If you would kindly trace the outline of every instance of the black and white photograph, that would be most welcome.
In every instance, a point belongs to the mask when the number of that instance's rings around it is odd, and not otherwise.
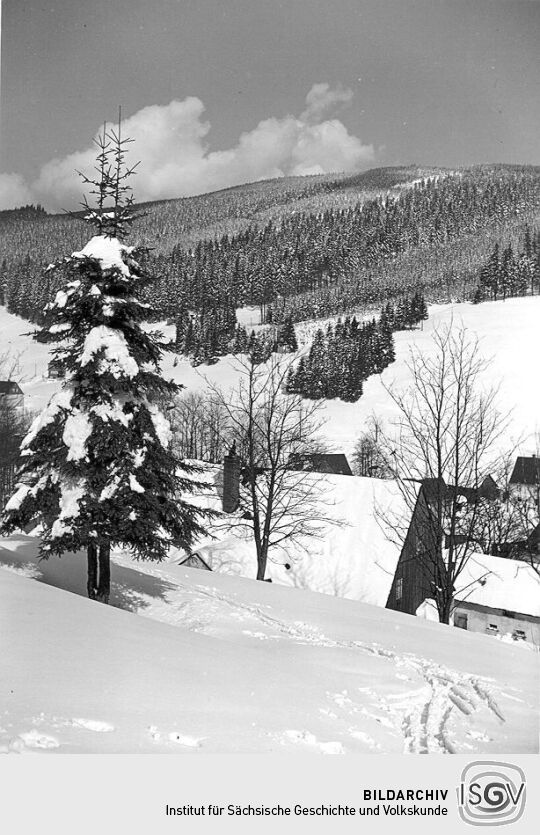
[[[293,769],[297,755],[403,755],[403,772],[415,754],[461,755],[474,761],[540,753],[540,2],[521,0],[3,0],[1,7],[0,316],[0,753],[8,755],[181,755],[284,754]]]

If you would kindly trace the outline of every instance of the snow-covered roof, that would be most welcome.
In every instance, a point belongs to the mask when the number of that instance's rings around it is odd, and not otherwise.
[[[276,548],[270,555],[267,575],[274,582],[361,601],[385,607],[400,553],[399,547],[387,537],[377,509],[391,508],[394,513],[403,499],[396,483],[388,480],[313,473],[301,477],[312,478],[322,487],[322,512],[336,523],[325,522],[317,537],[306,537],[300,543],[285,542],[283,548]],[[206,527],[214,539],[206,539],[193,549],[217,572],[248,577],[256,576],[256,551],[250,531],[238,515],[221,514]],[[194,502],[221,511],[222,471],[219,465],[205,465],[203,477],[209,488]],[[176,563],[186,556],[178,551],[173,559]]]
[[[457,581],[455,599],[464,602],[533,616],[540,617],[540,576],[527,562],[479,554],[474,554],[468,560]]]
[[[352,471],[348,462],[346,455],[342,453],[313,453],[309,454],[292,454],[289,459],[289,465],[291,469],[333,474],[340,475],[352,475]]]

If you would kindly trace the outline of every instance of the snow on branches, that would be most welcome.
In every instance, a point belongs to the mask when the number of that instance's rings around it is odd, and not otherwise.
[[[87,549],[89,564],[88,595],[107,602],[109,593],[109,558],[111,545],[120,544],[142,559],[164,559],[171,541],[187,548],[198,534],[204,533],[199,520],[205,515],[183,498],[195,489],[193,468],[180,462],[168,448],[172,432],[160,408],[180,388],[160,375],[160,361],[164,347],[158,335],[142,327],[151,312],[138,298],[143,287],[154,279],[144,271],[145,250],[126,246],[120,239],[129,229],[132,200],[124,184],[123,143],[117,134],[108,134],[97,165],[103,179],[98,184],[99,204],[89,220],[99,230],[80,251],[74,252],[54,266],[65,282],[45,311],[45,323],[36,338],[56,345],[54,356],[66,374],[63,385],[31,427],[22,444],[23,464],[17,491],[7,505],[3,528],[8,531],[38,523],[42,530],[42,556]],[[113,197],[115,210],[105,209],[106,200]]]

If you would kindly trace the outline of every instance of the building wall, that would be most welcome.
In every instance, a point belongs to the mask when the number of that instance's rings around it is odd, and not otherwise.
[[[458,602],[453,613],[453,622],[454,626],[458,625],[461,618],[467,617],[467,631],[493,635],[515,635],[518,630],[525,633],[525,640],[540,648],[540,619],[518,613],[509,613],[501,609],[495,609],[464,602]]]
[[[519,484],[511,484],[510,489],[511,493],[526,502],[532,501],[540,510],[540,485],[535,484],[531,485]]]
[[[24,409],[24,393],[19,393],[17,394],[9,394],[0,395],[3,401],[8,412],[17,412],[22,413]]]
[[[426,555],[434,546],[433,537],[428,521],[431,515],[429,511],[423,490],[421,489],[418,496],[395,573],[392,585],[386,605],[387,608],[415,615],[418,608],[425,599],[433,597],[431,583],[432,573],[429,569],[430,560]]]

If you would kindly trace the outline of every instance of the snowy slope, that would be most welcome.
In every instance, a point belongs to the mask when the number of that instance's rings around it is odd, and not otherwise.
[[[538,413],[540,401],[537,387],[531,387],[531,381],[537,377],[537,358],[540,353],[540,296],[473,305],[469,303],[433,306],[429,310],[430,317],[422,330],[401,332],[395,335],[396,360],[382,375],[370,378],[364,386],[364,394],[357,403],[349,404],[338,401],[327,402],[324,407],[328,420],[324,433],[331,449],[351,453],[356,440],[374,413],[384,420],[391,420],[396,409],[382,384],[395,384],[400,391],[412,384],[406,363],[410,346],[417,345],[426,351],[432,350],[431,335],[433,328],[452,323],[453,327],[465,327],[480,338],[482,355],[493,360],[485,382],[500,385],[499,405],[503,411],[513,409],[510,434],[516,439],[523,436],[526,449],[534,450],[533,433],[539,429]],[[22,335],[32,329],[31,325],[0,308],[0,357],[8,347],[13,352],[21,351],[20,365],[24,391],[29,409],[43,408],[49,396],[58,386],[58,382],[43,380],[48,358],[47,348]],[[175,355],[165,356],[163,367],[165,376],[176,379],[190,389],[205,388],[205,376],[226,390],[235,386],[237,375],[232,357],[223,358],[213,366],[193,368],[184,360],[173,366]],[[504,441],[510,446],[512,441],[508,436]],[[165,329],[168,335],[172,335],[172,329]]]
[[[114,567],[116,602],[147,617],[99,604],[8,570],[0,570],[0,749],[5,752],[68,753],[296,752],[329,753],[414,752],[485,754],[538,753],[538,703],[539,671],[536,654],[486,638],[367,605],[238,578],[167,566],[148,573]]]

